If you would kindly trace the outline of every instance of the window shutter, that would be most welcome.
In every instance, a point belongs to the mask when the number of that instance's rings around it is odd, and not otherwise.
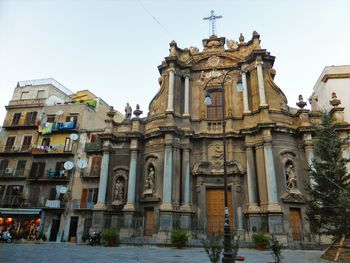
[[[82,192],[82,196],[80,204],[80,208],[86,208],[87,206],[87,205],[88,189],[83,189]]]
[[[97,189],[93,189],[95,190],[94,193],[93,200],[94,204],[96,204],[98,199],[98,188],[95,188]]]

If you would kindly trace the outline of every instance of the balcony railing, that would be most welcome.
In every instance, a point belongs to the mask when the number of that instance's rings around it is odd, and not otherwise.
[[[24,202],[25,201],[18,196],[11,195],[9,196],[4,196],[2,200],[0,200],[1,202],[0,207],[3,207],[14,208],[23,206]]]
[[[73,204],[73,208],[76,209],[93,209],[94,207],[94,203],[92,202],[81,203],[81,201],[76,200]]]
[[[54,147],[56,146],[48,146],[34,145],[31,152],[34,155],[40,155],[55,154],[68,155],[72,155],[74,146],[72,146],[72,150],[70,151],[64,151],[64,146]]]
[[[23,99],[19,100],[13,100],[9,101],[9,106],[20,106],[24,105],[28,106],[32,105],[39,106],[43,106],[46,100],[47,99]]]
[[[59,200],[46,200],[46,202],[45,207],[50,208],[61,208],[61,201]]]
[[[59,132],[74,131],[78,130],[79,126],[80,125],[76,122],[53,122],[47,123],[49,122],[44,122],[39,128],[39,132],[40,132],[43,134],[47,134],[55,132]]]
[[[5,168],[7,169],[0,170],[0,176],[3,177],[13,178],[20,177],[24,177],[28,176],[29,172],[29,170],[27,169],[21,169]]]
[[[37,127],[39,124],[39,119],[32,120],[30,121],[24,119],[18,120],[20,121],[15,121],[12,119],[6,119],[4,122],[3,127],[6,128],[13,128],[20,127],[18,128],[25,127]]]
[[[60,200],[51,199],[43,197],[39,197],[41,198],[35,200],[31,199],[26,201],[28,202],[25,202],[25,206],[27,207],[36,208],[46,208],[57,209],[61,209],[65,207],[65,202],[63,202]]]
[[[50,181],[68,181],[71,175],[71,170],[70,170],[67,172],[66,170],[65,173],[63,177],[60,176],[60,172],[59,171],[51,170],[46,170],[41,173],[37,173],[29,174],[29,179],[33,180]]]
[[[101,151],[101,142],[99,141],[95,142],[93,142],[87,143],[85,145],[85,151],[88,152],[97,152]]]

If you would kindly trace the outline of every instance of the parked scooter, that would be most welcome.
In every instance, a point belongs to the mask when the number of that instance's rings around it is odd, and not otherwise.
[[[92,232],[92,234],[90,234],[89,239],[89,244],[92,246],[96,245],[100,245],[101,236],[99,232]]]
[[[12,237],[9,231],[5,231],[1,233],[0,234],[0,241],[3,241],[7,243],[11,243],[12,241]]]

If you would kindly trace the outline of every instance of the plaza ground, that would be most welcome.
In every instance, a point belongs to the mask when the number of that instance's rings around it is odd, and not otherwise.
[[[30,263],[47,262],[54,263],[71,262],[69,263],[84,262],[106,262],[110,263],[115,262],[125,263],[138,262],[167,263],[186,263],[190,262],[197,263],[203,263],[210,262],[203,248],[193,248],[177,249],[169,247],[161,247],[151,246],[135,247],[129,246],[111,247],[80,245],[69,243],[52,243],[46,242],[39,244],[32,243],[16,244],[8,244],[0,243],[0,262],[22,263],[23,262]],[[287,250],[283,250],[284,263],[324,262],[330,262],[319,258],[323,251],[311,250]],[[255,263],[263,263],[272,261],[272,256],[270,251],[258,251],[254,249],[239,249],[239,255],[246,257],[244,262]]]

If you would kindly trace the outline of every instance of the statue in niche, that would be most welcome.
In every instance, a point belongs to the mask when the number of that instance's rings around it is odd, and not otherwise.
[[[119,177],[116,180],[114,195],[114,198],[113,205],[122,205],[124,201],[124,182],[123,178]]]
[[[132,110],[131,106],[130,106],[128,102],[125,107],[125,117],[126,119],[130,119],[131,118]]]
[[[296,187],[296,177],[294,169],[294,167],[290,162],[288,165],[287,163],[286,174],[287,184],[287,188],[288,190],[297,188]]]
[[[144,185],[144,194],[152,194],[154,191],[155,173],[154,168],[153,166],[150,166],[148,173],[145,178]]]

